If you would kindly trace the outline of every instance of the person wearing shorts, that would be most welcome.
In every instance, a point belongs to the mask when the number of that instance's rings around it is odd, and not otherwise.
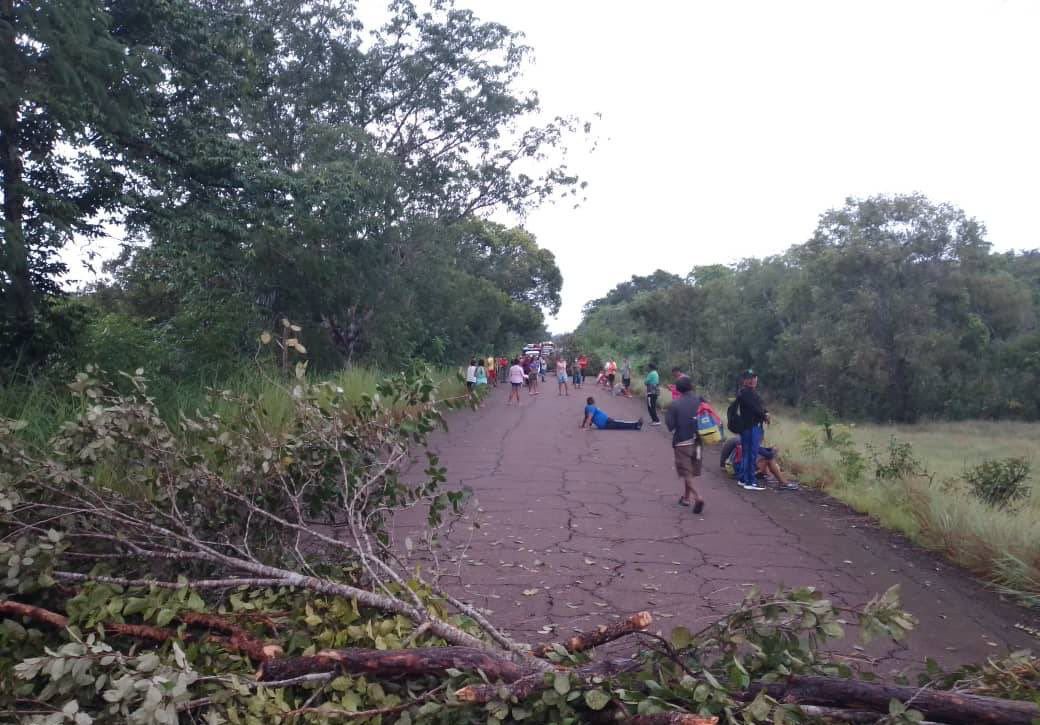
[[[558,357],[555,364],[558,383],[558,396],[565,395],[569,397],[567,366],[566,360],[562,357]]]
[[[514,359],[511,366],[508,371],[508,377],[511,387],[509,398],[506,405],[511,404],[514,399],[518,407],[521,405],[520,396],[520,391],[525,379],[525,374],[518,359]]]
[[[682,396],[669,407],[666,416],[666,425],[673,434],[672,442],[675,468],[678,475],[683,484],[683,493],[678,502],[682,506],[693,504],[693,513],[700,514],[704,508],[704,502],[694,486],[694,478],[701,476],[703,451],[702,444],[697,434],[696,421],[696,412],[701,402],[701,398],[693,393],[692,384],[689,378],[682,378],[675,383]]]

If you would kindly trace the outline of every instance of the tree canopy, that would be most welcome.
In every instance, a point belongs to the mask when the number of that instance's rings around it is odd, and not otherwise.
[[[812,238],[780,255],[760,260],[748,259],[730,267],[695,267],[685,279],[654,288],[652,278],[633,279],[590,305],[575,335],[582,347],[651,358],[693,370],[702,385],[729,390],[740,368],[758,369],[769,391],[787,404],[823,405],[843,416],[908,421],[921,417],[1040,416],[1038,349],[1040,340],[1037,253],[993,253],[982,224],[949,204],[935,203],[918,194],[849,199],[843,207],[824,213]]]
[[[49,352],[61,269],[54,254],[74,238],[100,234],[105,220],[124,225],[129,243],[112,267],[116,279],[105,300],[128,315],[160,326],[180,347],[205,348],[207,331],[221,330],[222,343],[247,348],[249,331],[287,316],[322,328],[316,359],[335,363],[367,357],[396,362],[417,354],[463,355],[542,331],[542,311],[558,309],[561,278],[553,257],[526,232],[489,223],[478,216],[496,209],[519,211],[572,190],[576,179],[565,166],[563,140],[576,127],[573,119],[538,120],[539,100],[517,82],[529,51],[515,32],[442,1],[423,12],[408,0],[394,1],[382,28],[364,29],[351,3],[330,0],[301,4],[277,0],[210,2],[199,0],[64,0],[44,5],[8,0],[4,5],[1,141],[4,230],[2,286],[6,347],[39,360]],[[434,287],[439,294],[435,305],[419,296]]]

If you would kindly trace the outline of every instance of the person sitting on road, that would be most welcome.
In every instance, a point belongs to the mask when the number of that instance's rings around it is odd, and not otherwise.
[[[778,447],[759,447],[759,459],[756,462],[756,476],[767,480],[770,475],[777,483],[778,488],[788,490],[796,490],[800,488],[798,482],[785,476],[778,463],[779,451]],[[740,438],[733,437],[728,439],[721,449],[720,462],[720,467],[724,469],[730,477],[736,478],[739,474],[742,457],[742,448]]]
[[[580,428],[584,430],[587,426],[590,430],[593,425],[598,429],[607,430],[641,430],[643,423],[642,417],[637,421],[621,421],[612,419],[603,411],[596,407],[594,397],[587,397],[587,404],[584,409],[584,416]]]

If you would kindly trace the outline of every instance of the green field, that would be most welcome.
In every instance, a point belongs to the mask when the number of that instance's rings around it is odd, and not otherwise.
[[[950,559],[1032,605],[1040,605],[1040,479],[1036,443],[1040,438],[1040,423],[973,421],[911,425],[856,425],[847,427],[855,449],[864,456],[865,467],[858,480],[850,480],[836,450],[824,446],[815,454],[805,449],[805,435],[815,427],[791,414],[777,416],[767,432],[767,443],[781,447],[784,465],[806,482],[816,486],[860,511],[874,516],[882,525],[901,532],[923,546],[943,552]],[[1032,466],[1029,496],[1010,510],[994,509],[975,498],[965,480],[965,471],[985,460],[1024,457]],[[877,479],[875,457],[885,463],[893,436],[897,442],[910,444],[913,458],[920,463],[922,473],[888,480]]]

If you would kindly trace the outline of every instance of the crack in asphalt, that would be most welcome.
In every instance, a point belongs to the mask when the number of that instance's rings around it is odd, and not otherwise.
[[[900,669],[932,657],[945,666],[981,660],[1007,649],[1035,646],[1035,641],[1013,625],[1040,626],[1039,617],[1004,601],[952,565],[873,525],[869,519],[814,491],[746,493],[713,468],[714,450],[707,449],[704,474],[697,484],[708,504],[699,517],[674,503],[680,492],[667,437],[648,425],[642,432],[577,430],[582,397],[527,396],[521,408],[505,406],[505,389],[493,390],[480,410],[452,413],[450,432],[434,434],[430,443],[452,480],[473,488],[476,500],[460,526],[444,536],[444,554],[455,556],[462,575],[443,579],[459,596],[492,612],[491,619],[516,635],[536,642],[546,638],[545,625],[553,624],[558,637],[644,609],[651,610],[660,629],[704,624],[728,612],[750,586],[813,585],[844,606],[858,606],[895,583],[902,585],[904,606],[921,618],[921,630],[902,643],[875,643],[860,651],[850,639],[835,644],[830,650],[875,659],[879,668]],[[631,418],[636,402],[607,396],[600,406],[618,418]],[[422,527],[421,515],[413,510],[397,518],[397,541]],[[409,558],[425,567],[432,563],[416,552]],[[405,475],[421,476],[421,466]],[[470,548],[456,548],[473,537]]]

